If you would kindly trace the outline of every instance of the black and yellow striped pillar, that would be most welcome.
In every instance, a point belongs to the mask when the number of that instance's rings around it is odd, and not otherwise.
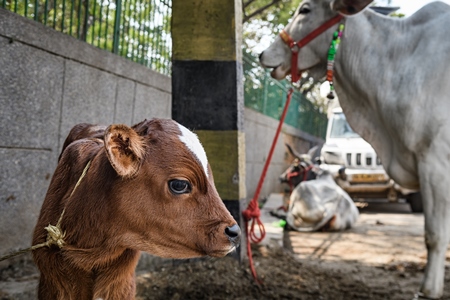
[[[172,116],[174,120],[195,131],[199,137],[206,151],[214,176],[215,183],[218,191],[225,204],[244,231],[241,213],[245,200],[245,144],[243,128],[244,108],[242,54],[241,50],[242,8],[242,0],[172,0],[172,37],[173,41],[172,90]],[[240,257],[245,254],[241,250]]]

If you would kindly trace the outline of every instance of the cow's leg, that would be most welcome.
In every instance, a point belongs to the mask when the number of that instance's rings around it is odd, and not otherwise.
[[[450,182],[448,182],[449,167],[447,162],[443,162],[439,157],[447,157],[447,155],[439,155],[447,152],[432,151],[437,148],[432,146],[430,149],[430,154],[423,160],[419,162],[419,172],[424,211],[425,223],[425,241],[428,252],[428,259],[423,284],[422,282],[421,293],[425,298],[437,299],[442,297],[444,280],[445,266],[445,257],[450,238]]]

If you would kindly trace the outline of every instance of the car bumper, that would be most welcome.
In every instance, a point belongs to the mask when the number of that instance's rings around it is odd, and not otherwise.
[[[383,169],[347,169],[339,175],[339,170],[344,167],[337,165],[328,165],[322,169],[328,170],[333,176],[339,186],[353,198],[386,198],[392,201],[397,201],[399,197],[406,195],[415,191],[403,188],[397,184],[391,179],[389,177]]]

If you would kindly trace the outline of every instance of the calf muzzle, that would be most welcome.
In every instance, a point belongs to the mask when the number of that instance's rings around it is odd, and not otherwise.
[[[236,247],[238,247],[239,243],[240,243],[241,231],[240,227],[236,224],[233,225],[225,228],[225,233],[232,244]]]

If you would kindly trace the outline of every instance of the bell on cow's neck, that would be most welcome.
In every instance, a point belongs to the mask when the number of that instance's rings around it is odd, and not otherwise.
[[[330,91],[327,95],[327,98],[331,100],[335,98],[334,91],[334,86],[332,80],[329,80],[329,83]]]

